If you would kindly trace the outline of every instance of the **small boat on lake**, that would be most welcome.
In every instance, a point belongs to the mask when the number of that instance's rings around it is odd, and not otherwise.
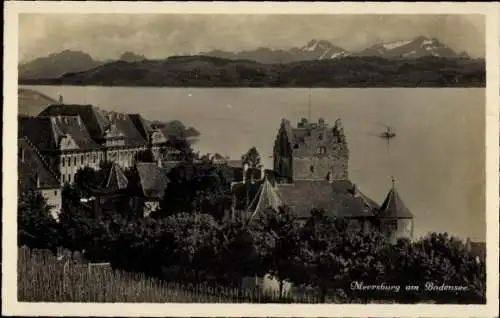
[[[379,135],[381,136],[379,137],[388,139],[396,137],[396,133],[394,132],[393,131],[391,127],[387,126],[386,125],[387,130]]]

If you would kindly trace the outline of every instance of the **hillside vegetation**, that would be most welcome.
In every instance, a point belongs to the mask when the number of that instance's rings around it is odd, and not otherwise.
[[[382,87],[484,87],[486,82],[485,60],[479,59],[431,57],[423,57],[415,59],[370,57],[348,57],[332,60],[321,60],[294,62],[286,64],[264,64],[249,60],[234,60],[203,56],[179,56],[161,60],[148,60],[132,62],[118,61],[105,64],[87,71],[68,73],[61,77],[49,79],[20,79],[20,84],[53,85],[137,86],[209,87]]]
[[[43,110],[48,106],[57,102],[56,100],[48,96],[36,91],[30,89],[22,88],[18,88],[18,111],[20,115],[36,116]]]

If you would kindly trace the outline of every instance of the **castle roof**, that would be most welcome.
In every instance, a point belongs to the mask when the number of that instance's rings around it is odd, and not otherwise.
[[[57,174],[50,169],[50,167],[43,157],[32,143],[26,138],[18,138],[19,159],[18,160],[18,186],[20,191],[27,189],[57,189],[61,188],[60,182]]]
[[[70,135],[79,148],[98,148],[100,147],[91,137],[81,118],[78,116],[62,116],[40,117],[29,117],[25,116],[19,117],[19,136],[25,136],[37,146],[41,150],[50,150],[59,148],[59,143],[65,135]]]
[[[373,208],[377,206],[375,202],[362,194],[353,194],[353,184],[348,180],[335,180],[331,182],[320,180],[300,180],[290,184],[277,184],[278,190],[284,203],[295,211],[299,217],[309,217],[311,209],[322,209],[332,216],[339,217],[373,217]]]
[[[393,185],[386,197],[376,216],[378,218],[401,219],[412,219],[414,216],[406,206],[400,196],[396,189],[394,179],[393,180]]]
[[[304,119],[295,127],[292,126],[290,121],[286,119],[282,119],[282,128],[286,133],[289,143],[293,144],[297,143],[301,143],[305,141],[309,135],[311,131],[326,131],[331,130],[336,136],[340,137],[345,138],[342,126],[341,120],[337,119],[333,127],[329,127],[324,123],[323,119],[320,119],[321,124],[311,123]]]

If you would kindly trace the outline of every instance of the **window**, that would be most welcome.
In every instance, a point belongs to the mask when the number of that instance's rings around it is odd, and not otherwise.
[[[318,136],[319,141],[320,140],[323,140],[323,134],[320,133]]]
[[[298,147],[300,146],[296,143],[297,144],[294,144],[293,148],[296,149],[300,148]]]
[[[311,165],[310,168],[310,172],[313,173],[314,173],[314,166]]]
[[[77,159],[75,155],[74,160],[74,164],[76,167],[77,163]]]
[[[69,156],[67,159],[67,164],[69,168],[71,165],[71,159]]]
[[[82,166],[84,162],[84,157],[85,156],[81,155],[81,162]]]
[[[96,161],[96,155],[91,156],[93,157],[93,162],[95,165]]]
[[[55,197],[56,195],[57,197],[58,192],[56,189],[54,192]]]
[[[65,180],[65,176],[63,173],[62,178],[62,182],[65,183],[66,181]]]
[[[71,174],[68,174],[68,182],[71,183]],[[76,157],[75,160],[76,162]]]
[[[62,167],[66,166],[65,165],[65,159],[67,159],[63,157],[61,160]]]

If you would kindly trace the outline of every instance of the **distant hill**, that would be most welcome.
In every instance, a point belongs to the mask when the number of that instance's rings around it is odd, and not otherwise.
[[[57,78],[69,72],[76,72],[88,70],[96,67],[104,62],[95,61],[89,54],[79,51],[65,50],[59,53],[52,54],[46,57],[42,57],[20,65],[18,69],[19,73],[19,78],[27,79],[48,78]]]
[[[118,60],[119,60],[127,62],[133,62],[146,60],[146,57],[143,55],[139,55],[132,52],[126,52],[122,54]]]
[[[48,96],[33,90],[24,88],[18,88],[18,111],[20,115],[36,116],[37,115],[48,106],[57,102],[56,100]]]
[[[58,103],[55,99],[31,89],[19,88],[18,91],[18,104],[19,106],[18,111],[19,115],[37,116],[49,105]],[[200,132],[196,129],[192,127],[187,127],[181,122],[177,120],[173,120],[168,122],[163,122],[155,120],[153,121],[145,119],[149,124],[162,130],[166,135],[190,139],[195,138],[200,136]],[[112,113],[118,114],[118,112],[109,111],[103,110],[98,107],[95,107],[104,115]]]
[[[178,56],[162,60],[146,60],[138,62],[128,62],[120,61],[104,64],[87,71],[70,73],[56,79],[20,80],[20,84],[43,85],[85,85],[108,86],[223,87],[484,87],[486,82],[485,77],[485,61],[481,59],[472,59],[464,57],[456,57],[450,58],[431,56],[416,58],[387,58],[368,56],[348,56],[338,59],[328,59],[293,62],[285,64],[264,64],[249,60],[236,60],[202,56]]]

